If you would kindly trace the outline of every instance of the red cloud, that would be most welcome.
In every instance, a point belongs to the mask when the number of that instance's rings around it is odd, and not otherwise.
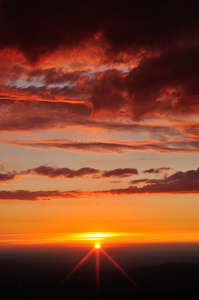
[[[98,80],[91,90],[91,95],[90,100],[92,103],[94,112],[96,112],[103,109],[107,109],[107,108],[111,111],[118,111],[118,109],[122,107],[125,103],[124,90],[125,92],[125,83],[123,79],[122,80],[123,74],[121,71],[117,70],[109,70],[105,72],[104,72],[99,75]]]
[[[85,105],[81,103],[68,103],[60,102],[30,101],[20,101],[2,100],[0,105],[2,110],[6,110],[7,114],[2,114],[0,121],[0,130],[8,130],[12,131],[21,130],[21,131],[32,130],[36,128],[48,129],[49,128],[61,128],[70,125],[74,124],[81,123],[79,119],[81,115],[81,120],[84,120],[85,123],[90,114],[90,109]]]
[[[28,80],[39,79],[39,83],[43,82],[43,85],[38,87],[31,85],[27,87],[20,87],[16,85],[4,86],[1,89],[1,107],[5,108],[9,111],[0,122],[1,130],[23,130],[23,127],[29,130],[36,128],[65,127],[69,124],[81,124],[96,127],[103,126],[103,122],[97,122],[97,116],[100,112],[100,117],[110,115],[116,118],[125,117],[128,122],[133,120],[129,117],[139,120],[147,116],[162,115],[169,118],[173,115],[199,114],[199,90],[197,87],[197,77],[199,65],[195,64],[194,61],[199,61],[198,48],[184,49],[179,55],[177,49],[168,51],[158,56],[142,59],[138,66],[130,71],[124,73],[116,69],[112,69],[97,73],[90,73],[88,77],[85,72],[80,71],[72,72],[65,72],[62,68],[58,69],[53,68],[49,69],[24,70]],[[166,133],[175,134],[180,131],[185,134],[193,132],[194,136],[198,137],[198,124],[165,126],[155,126],[136,124],[112,124],[104,121],[104,128],[111,129],[124,129],[128,130],[132,129],[145,130],[156,133],[160,130],[160,133]],[[6,77],[7,80],[20,79],[16,69],[9,77],[9,71]],[[20,114],[18,118],[12,118],[16,113]],[[63,82],[64,86],[54,86]],[[47,117],[46,109],[52,117]],[[8,103],[10,99],[18,101],[11,101]],[[24,117],[31,114],[31,117]],[[153,69],[153,75],[150,74]],[[20,115],[23,109],[24,113]],[[183,66],[183,70],[179,69]]]
[[[94,112],[103,111],[117,111],[119,116],[120,109],[126,108],[128,112],[131,111],[132,116],[138,120],[146,116],[161,115],[166,116],[175,115],[199,114],[199,89],[197,83],[199,64],[199,46],[191,46],[190,48],[186,47],[182,48],[177,47],[165,51],[157,56],[143,58],[138,65],[129,72],[124,74],[116,70],[110,70],[106,71],[93,88],[90,99],[93,106]]]
[[[196,170],[191,170],[184,172],[177,172],[163,179],[142,179],[130,182],[133,183],[145,183],[147,184],[142,187],[138,188],[139,187],[133,187],[131,186],[126,189],[113,189],[108,191],[104,191],[107,193],[116,194],[123,194],[156,193],[199,193],[199,168]]]
[[[134,175],[137,175],[138,173],[137,169],[129,168],[119,168],[117,169],[103,172],[102,177],[108,178],[109,177],[126,177]]]
[[[40,166],[40,167],[29,170],[25,173],[35,174],[45,176],[52,178],[62,177],[67,178],[82,177],[87,175],[91,175],[98,174],[99,172],[99,170],[93,168],[85,167],[78,170],[74,170],[67,168],[57,168],[45,166]]]
[[[27,171],[15,172],[15,171],[3,174],[0,174],[0,182],[3,181],[7,181],[15,179],[16,176],[32,175],[45,176],[51,178],[57,178],[61,177],[66,178],[71,178],[89,176],[96,179],[102,178],[113,177],[127,177],[135,174],[139,174],[137,170],[132,168],[126,168],[122,169],[122,168],[115,169],[108,171],[100,171],[100,170],[88,167],[84,167],[77,170],[73,170],[69,168],[59,168],[48,166],[44,166],[44,165],[36,168],[25,170]]]
[[[143,171],[143,173],[156,173],[154,174],[159,173],[161,173],[159,172],[170,170],[170,168],[166,167],[161,167],[159,168],[155,168],[157,169],[153,168]]]
[[[138,170],[131,168],[120,168],[108,171],[101,171],[93,168],[85,167],[78,170],[74,170],[67,168],[57,168],[45,166],[40,166],[40,167],[32,169],[24,172],[27,174],[35,174],[45,176],[47,176],[51,178],[63,177],[68,178],[80,177],[87,176],[93,176],[93,178],[99,178],[118,177],[126,177],[138,174]]]
[[[134,52],[138,52],[140,49],[151,50],[166,48],[177,42],[185,45],[196,40],[199,26],[198,16],[199,6],[197,2],[185,1],[181,2],[174,0],[172,4],[168,1],[159,1],[153,2],[145,0],[141,2],[137,1],[114,2],[114,6],[110,1],[103,1],[98,2],[87,0],[83,2],[79,0],[71,1],[61,1],[31,0],[27,1],[23,0],[19,2],[15,0],[3,0],[0,5],[1,19],[1,28],[0,32],[1,48],[13,48],[18,49],[25,54],[30,61],[36,61],[41,56],[61,48],[73,49],[85,40],[96,39],[96,43],[100,37],[99,32],[101,32],[101,39],[108,44],[108,53],[118,53],[134,46]]]
[[[10,172],[6,174],[0,174],[0,183],[2,181],[6,181],[13,180],[15,177],[17,173],[15,172]]]
[[[44,200],[50,200],[53,198],[69,198],[78,197],[78,192],[76,191],[61,192],[54,190],[56,191],[32,191],[22,190],[19,190],[15,191],[0,191],[0,199],[15,200],[25,200],[29,201]]]
[[[127,84],[127,88],[129,91],[131,99],[131,106],[134,116],[137,118],[157,112],[162,115],[172,114],[177,115],[192,114],[195,109],[195,113],[199,113],[199,90],[196,81],[197,83],[199,64],[199,49],[197,45],[196,47],[192,47],[176,48],[166,51],[159,56],[143,59],[135,69],[132,69],[126,79]]]
[[[158,180],[146,180],[147,184],[140,188],[131,186],[127,188],[123,189],[115,189],[100,191],[67,191],[63,192],[55,191],[34,191],[36,192],[22,190],[14,191],[0,191],[0,199],[15,200],[49,200],[52,198],[71,198],[87,196],[91,196],[99,194],[103,194],[122,195],[129,194],[160,193],[177,193],[181,194],[190,193],[199,193],[199,168],[196,170],[191,170],[184,172],[177,172],[170,176]],[[141,181],[146,181],[142,179]]]
[[[89,104],[88,118],[92,110],[93,119],[100,112],[107,117],[107,112],[117,117],[128,116],[138,120],[145,117],[157,115],[167,117],[199,113],[199,95],[198,80],[199,58],[198,36],[199,28],[199,4],[185,1],[179,5],[179,1],[174,0],[172,4],[168,1],[151,2],[147,0],[141,1],[128,1],[111,4],[103,0],[99,2],[88,0],[84,1],[76,0],[69,3],[65,1],[60,2],[41,0],[18,1],[14,0],[2,0],[0,6],[1,19],[0,34],[0,49],[14,49],[16,53],[23,53],[30,62],[34,62],[52,52],[77,51],[76,57],[81,57],[81,47],[87,43],[94,43],[100,64],[102,60],[100,55],[103,51],[103,71],[89,70],[70,72],[63,67],[59,68],[43,66],[39,69],[30,70],[30,66],[21,58],[18,64],[13,65],[12,58],[7,66],[4,60],[1,68],[2,80],[5,84],[2,88],[2,99],[62,101],[79,101]],[[36,128],[36,123],[43,128],[66,126],[63,115],[59,112],[60,125],[56,120],[48,123],[46,117],[41,118],[41,113],[33,111],[35,121],[30,124],[26,121],[28,129]],[[8,124],[14,125],[8,115],[1,128],[13,128]],[[128,58],[135,63],[129,69]],[[17,124],[16,129],[20,130],[24,125]],[[19,85],[20,81],[26,80],[26,84]],[[82,116],[84,125],[87,120]],[[46,110],[43,106],[43,115]],[[121,70],[116,69],[122,65]],[[104,56],[106,50],[106,59]]]
[[[29,142],[7,141],[3,141],[2,143],[23,147],[28,147],[46,149],[54,148],[69,151],[76,151],[95,152],[104,154],[111,153],[121,154],[127,151],[144,151],[149,150],[166,153],[169,152],[191,152],[198,151],[199,147],[199,140],[194,140],[188,139],[190,140],[184,140],[180,141],[178,140],[170,141],[165,140],[161,142],[157,141],[141,141],[143,142],[137,141],[125,142],[121,141],[113,142],[87,142],[73,141],[75,142],[60,140],[45,140]]]
[[[128,123],[116,120],[115,122],[91,119],[91,109],[85,103],[70,103],[59,101],[52,101],[44,100],[46,101],[28,100],[16,100],[16,101],[5,99],[1,99],[0,104],[0,108],[2,111],[6,111],[6,114],[2,114],[0,120],[0,130],[19,131],[30,131],[38,128],[44,129],[57,128],[77,125],[108,130],[111,131],[147,132],[148,132],[154,135],[174,135],[179,136],[184,131],[186,135],[191,134],[197,134],[197,124],[194,125],[194,129],[192,123],[183,124],[174,124],[173,126],[144,124],[136,123],[131,120]],[[27,95],[18,95],[16,89],[11,91],[8,89],[6,97],[9,95],[14,98],[29,96]]]

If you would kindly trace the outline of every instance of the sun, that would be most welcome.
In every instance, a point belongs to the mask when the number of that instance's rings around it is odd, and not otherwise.
[[[95,244],[94,247],[96,249],[100,249],[101,247],[101,245],[99,244]]]

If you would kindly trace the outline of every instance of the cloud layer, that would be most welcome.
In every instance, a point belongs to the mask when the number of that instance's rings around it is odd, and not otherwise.
[[[94,2],[90,0],[82,1],[62,1],[31,0],[29,1],[3,0],[0,5],[1,23],[0,29],[1,91],[1,98],[6,101],[13,100],[9,105],[9,113],[1,124],[2,130],[22,130],[26,128],[31,130],[37,127],[44,128],[66,126],[70,123],[76,123],[78,110],[81,115],[79,119],[84,124],[94,119],[100,113],[102,117],[130,117],[137,121],[151,117],[175,118],[199,114],[199,91],[198,87],[199,53],[198,35],[199,31],[199,4],[195,1],[129,1],[113,4],[109,1]],[[31,119],[24,119],[19,115],[17,120],[12,123],[13,117],[12,112],[17,110],[18,114],[22,109]],[[20,100],[28,100],[34,102],[32,118],[28,102],[21,104]],[[74,63],[78,66],[85,65],[82,69],[67,67]],[[48,119],[45,109],[52,113],[52,117]],[[73,106],[68,104],[61,104],[60,102],[73,102]],[[66,61],[69,56],[73,54],[72,61]],[[44,104],[37,101],[44,101],[49,102]],[[28,61],[24,61],[23,54]],[[95,63],[97,56],[98,64]]]
[[[78,177],[90,177],[96,179],[105,178],[116,177],[121,178],[128,177],[133,175],[137,175],[138,173],[137,169],[133,168],[120,168],[114,169],[107,171],[105,170],[103,171],[96,169],[88,167],[84,167],[77,170],[74,170],[66,167],[62,168],[47,166],[43,165],[36,168],[30,169],[24,171],[18,172],[15,171],[6,173],[0,173],[0,183],[1,183],[15,179],[17,177],[34,175],[41,176],[45,176],[49,178],[66,178],[70,179]]]
[[[165,176],[164,178],[160,179],[143,179],[132,181],[131,184],[144,183],[143,187],[132,186],[132,185],[127,188],[122,188],[106,190],[98,191],[63,191],[65,192],[57,191],[36,191],[34,192],[25,190],[11,191],[0,191],[0,199],[13,200],[48,200],[62,198],[76,198],[80,197],[106,194],[117,195],[131,195],[136,194],[155,193],[168,193],[173,194],[177,193],[181,194],[192,193],[199,193],[199,168],[195,170],[191,170],[184,172],[179,171],[169,176]]]
[[[198,16],[199,6],[196,1],[149,1],[125,1],[112,4],[112,1],[105,1],[95,2],[88,0],[83,2],[79,0],[73,1],[50,1],[47,5],[45,0],[30,0],[27,4],[27,1],[23,0],[19,2],[15,0],[1,1],[1,29],[0,33],[1,39],[1,48],[7,48],[8,47],[17,48],[25,54],[29,60],[34,61],[40,56],[64,47],[71,48],[75,47],[81,42],[97,36],[96,34],[101,32],[103,38],[108,45],[109,49],[115,52],[124,51],[133,45],[135,49],[148,49],[152,50],[155,48],[162,49],[177,42],[181,43],[196,39],[199,26]]]
[[[141,141],[128,141],[130,142],[120,140],[116,141],[94,142],[70,141],[62,140],[41,140],[29,142],[19,141],[2,141],[2,143],[13,145],[21,147],[28,147],[41,149],[45,149],[45,150],[54,148],[59,150],[72,151],[91,152],[101,154],[107,154],[112,153],[119,154],[123,154],[130,151],[147,151],[149,150],[157,152],[166,153],[197,152],[199,148],[199,139],[179,140],[170,140],[165,138],[163,141],[151,140]]]

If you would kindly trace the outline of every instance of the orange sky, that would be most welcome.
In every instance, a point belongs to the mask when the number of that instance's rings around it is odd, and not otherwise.
[[[98,196],[98,198],[73,200],[73,202],[62,200],[52,200],[47,203],[43,201],[41,203],[16,201],[16,203],[2,202],[1,219],[3,226],[1,226],[1,245],[14,244],[53,244],[92,244],[96,241],[106,244],[165,242],[198,242],[198,233],[199,229],[198,220],[198,202],[197,195],[190,195],[188,204],[185,195],[176,195],[173,197],[166,195],[142,195],[142,197],[138,196],[129,197],[119,196],[111,197],[107,198]],[[92,234],[101,233],[102,237],[100,236],[93,241]],[[84,236],[87,232],[88,236]]]

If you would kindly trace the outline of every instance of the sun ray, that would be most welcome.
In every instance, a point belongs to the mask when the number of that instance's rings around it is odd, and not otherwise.
[[[87,255],[85,256],[84,257],[72,270],[62,281],[59,286],[59,287],[63,285],[63,283],[67,281],[74,272],[87,260],[93,252],[94,250],[95,249],[91,249]]]
[[[95,252],[95,257],[96,273],[96,284],[97,298],[99,298],[100,281],[100,253],[99,249],[101,248],[96,248],[95,246],[96,251]]]
[[[135,286],[139,289],[140,289],[139,285],[135,282],[135,280],[128,275],[126,271],[124,271],[122,267],[112,258],[111,257],[104,249],[101,249],[102,253],[111,261],[113,265],[115,265],[120,272]]]

